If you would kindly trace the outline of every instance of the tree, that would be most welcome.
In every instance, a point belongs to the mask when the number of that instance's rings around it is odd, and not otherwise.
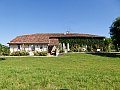
[[[4,45],[0,44],[0,55],[9,55],[10,52],[9,47]]]
[[[104,50],[108,52],[112,51],[111,50],[112,41],[111,38],[105,38],[104,43]]]
[[[110,28],[110,35],[116,50],[119,51],[120,45],[120,17],[119,17],[115,19]]]

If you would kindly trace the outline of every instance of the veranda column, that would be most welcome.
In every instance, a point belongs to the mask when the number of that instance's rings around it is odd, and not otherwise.
[[[64,53],[67,53],[67,49],[65,43],[63,43],[63,47]]]
[[[22,45],[22,50],[25,50],[25,44]]]
[[[70,51],[69,44],[68,42],[67,45],[67,51]]]
[[[62,44],[61,42],[59,45],[59,49],[62,50],[63,49]]]
[[[63,50],[65,50],[65,43],[63,43]]]

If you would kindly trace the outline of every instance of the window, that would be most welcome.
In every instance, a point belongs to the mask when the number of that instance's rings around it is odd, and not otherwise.
[[[43,49],[43,46],[41,44],[40,49]]]
[[[37,45],[37,48],[39,48],[39,45]]]
[[[20,49],[20,45],[18,43],[17,47],[18,45],[18,49]]]
[[[35,45],[31,45],[31,50],[34,51],[35,51]]]
[[[45,45],[44,48],[47,48],[47,45]]]

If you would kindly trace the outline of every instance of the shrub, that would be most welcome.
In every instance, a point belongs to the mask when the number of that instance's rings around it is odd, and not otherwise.
[[[24,51],[20,51],[20,55],[23,56],[28,56],[30,54],[28,52]]]
[[[96,52],[97,52],[97,48],[100,48],[96,45],[97,44],[93,45],[93,51]]]
[[[47,56],[47,52],[41,52],[40,55],[43,56]]]
[[[34,56],[47,56],[47,52],[40,52],[36,51],[38,52],[34,52]]]
[[[87,49],[83,47],[81,49],[80,47],[79,53],[80,51],[83,52],[87,51]]]
[[[78,52],[78,49],[73,47],[70,49],[74,52]]]
[[[17,51],[10,54],[12,56],[20,56],[20,51]]]
[[[34,52],[34,56],[40,56],[38,51],[36,52]]]
[[[4,45],[0,44],[0,55],[8,56],[10,54],[10,50],[9,47]]]
[[[17,51],[12,53],[11,52],[11,56],[25,56],[29,55],[29,53],[25,51]]]
[[[88,52],[92,51],[92,47],[91,46],[87,46],[87,50]]]
[[[8,52],[2,52],[2,55],[5,56],[9,56],[11,54]]]
[[[73,52],[77,52],[82,51],[80,49],[80,45],[76,44],[72,46],[71,49]]]

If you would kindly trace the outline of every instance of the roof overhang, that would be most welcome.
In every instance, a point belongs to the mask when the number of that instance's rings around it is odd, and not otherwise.
[[[6,43],[9,44],[50,44],[47,42],[8,42],[10,43]]]

